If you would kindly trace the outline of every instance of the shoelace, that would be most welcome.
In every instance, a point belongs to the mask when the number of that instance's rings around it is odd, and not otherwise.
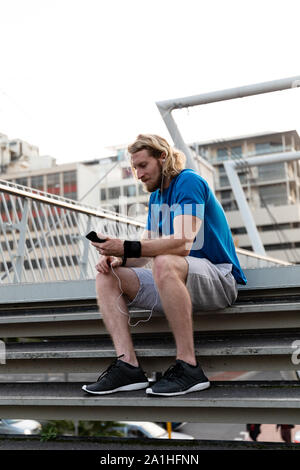
[[[164,372],[163,378],[174,379],[182,376],[184,372],[184,370],[181,364],[180,363],[176,363],[176,364],[169,367],[165,373]]]
[[[117,362],[120,358],[124,356],[124,354],[123,354],[119,356],[118,356],[106,370],[102,372],[102,374],[98,377],[97,382],[105,375],[109,373],[114,367],[116,367]]]

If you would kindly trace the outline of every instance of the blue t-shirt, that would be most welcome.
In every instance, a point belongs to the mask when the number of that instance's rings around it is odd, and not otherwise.
[[[148,219],[146,228],[160,236],[174,234],[173,222],[175,217],[182,214],[187,214],[196,216],[203,220],[201,227],[195,239],[189,255],[200,258],[206,258],[214,264],[228,263],[232,264],[232,273],[238,284],[246,284],[247,280],[242,270],[237,256],[230,229],[223,209],[221,205],[205,180],[192,169],[184,169],[177,176],[172,179],[168,188],[164,189],[162,193],[159,189],[152,193],[149,200],[149,206]]]

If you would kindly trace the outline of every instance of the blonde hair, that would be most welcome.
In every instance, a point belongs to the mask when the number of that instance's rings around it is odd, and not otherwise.
[[[137,152],[146,149],[153,158],[159,159],[162,155],[164,153],[165,162],[163,168],[163,175],[173,177],[178,174],[185,168],[186,158],[185,154],[179,150],[173,147],[171,147],[165,139],[157,135],[153,134],[139,134],[134,142],[128,146],[128,152],[132,155]],[[131,161],[132,171],[136,177],[136,173]]]

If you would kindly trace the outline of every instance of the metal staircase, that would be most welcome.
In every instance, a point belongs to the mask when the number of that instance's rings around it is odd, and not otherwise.
[[[81,389],[82,383],[73,382],[29,383],[0,383],[0,407],[2,417],[24,417],[64,419],[137,420],[212,422],[236,422],[300,423],[300,383],[297,379],[300,357],[300,266],[247,269],[248,285],[240,288],[238,300],[234,306],[213,312],[195,312],[194,319],[196,354],[208,375],[218,371],[289,371],[294,374],[295,381],[213,381],[210,389],[185,396],[168,398],[148,397],[143,391],[100,397],[89,396]],[[76,300],[1,305],[0,326],[0,336],[6,340],[6,363],[1,366],[2,373],[93,373],[96,381],[99,374],[115,357],[115,353],[102,321],[95,298]],[[132,330],[137,353],[141,363],[148,374],[163,371],[174,359],[176,349],[164,315],[156,313],[150,322],[140,324]],[[149,311],[137,310],[130,312],[135,319],[147,318]],[[16,337],[22,338],[21,342],[8,341]]]
[[[101,397],[88,395],[81,390],[82,382],[0,382],[0,413],[3,418],[121,420],[133,420],[244,423],[251,422],[300,424],[300,385],[297,372],[300,360],[300,267],[257,256],[259,263],[269,267],[244,268],[248,284],[239,288],[239,295],[235,305],[223,310],[204,312],[194,312],[195,343],[197,356],[208,376],[218,371],[287,371],[291,380],[271,381],[213,381],[210,389],[180,397],[163,398],[146,396],[144,391],[115,394]],[[94,274],[92,270],[93,256],[74,225],[69,240],[78,240],[71,245],[74,267],[73,276],[67,277],[51,276],[59,271],[47,255],[34,274],[34,264],[28,261],[42,257],[42,241],[53,236],[49,225],[47,238],[41,228],[46,219],[41,220],[35,243],[39,246],[39,252],[25,250],[30,228],[25,218],[19,228],[20,236],[13,240],[14,234],[7,234],[7,227],[2,241],[8,248],[13,241],[18,254],[15,262],[8,262],[9,251],[1,247],[2,261],[5,270],[0,288],[0,337],[5,347],[5,362],[0,365],[1,374],[64,373],[94,373],[94,380],[116,355],[104,326],[96,303]],[[138,356],[143,367],[150,377],[163,370],[174,361],[175,351],[174,342],[164,315],[155,312],[149,322],[140,324],[132,330]],[[101,219],[103,229],[107,228],[107,215],[88,208],[74,206],[71,210],[80,215],[80,234],[85,233]],[[56,201],[44,195],[30,194],[24,190],[2,186],[2,193],[19,200],[40,198],[40,204],[62,206],[65,201]],[[63,248],[58,237],[48,247],[51,255]],[[145,319],[150,312],[144,310],[132,310],[132,318]],[[33,277],[43,270],[48,271],[49,277]],[[22,278],[27,258],[27,282]],[[63,223],[69,223],[71,219],[61,213]],[[2,220],[2,224],[12,224],[17,221]],[[60,273],[67,273],[67,268],[61,265]],[[133,229],[141,228],[143,224],[136,224]],[[110,220],[119,218],[110,214]],[[14,282],[9,273],[14,273]],[[53,228],[57,221],[52,219]]]

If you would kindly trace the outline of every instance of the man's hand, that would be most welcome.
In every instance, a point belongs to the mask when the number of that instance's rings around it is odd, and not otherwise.
[[[100,259],[96,266],[95,266],[97,271],[104,274],[108,273],[110,270],[110,265],[114,268],[122,265],[122,258],[120,258],[112,256],[105,256],[101,255]]]
[[[110,238],[100,233],[97,233],[97,236],[102,239],[106,239],[106,241],[101,243],[93,242],[91,242],[91,243],[101,255],[110,256],[120,257],[124,255],[124,240]]]

